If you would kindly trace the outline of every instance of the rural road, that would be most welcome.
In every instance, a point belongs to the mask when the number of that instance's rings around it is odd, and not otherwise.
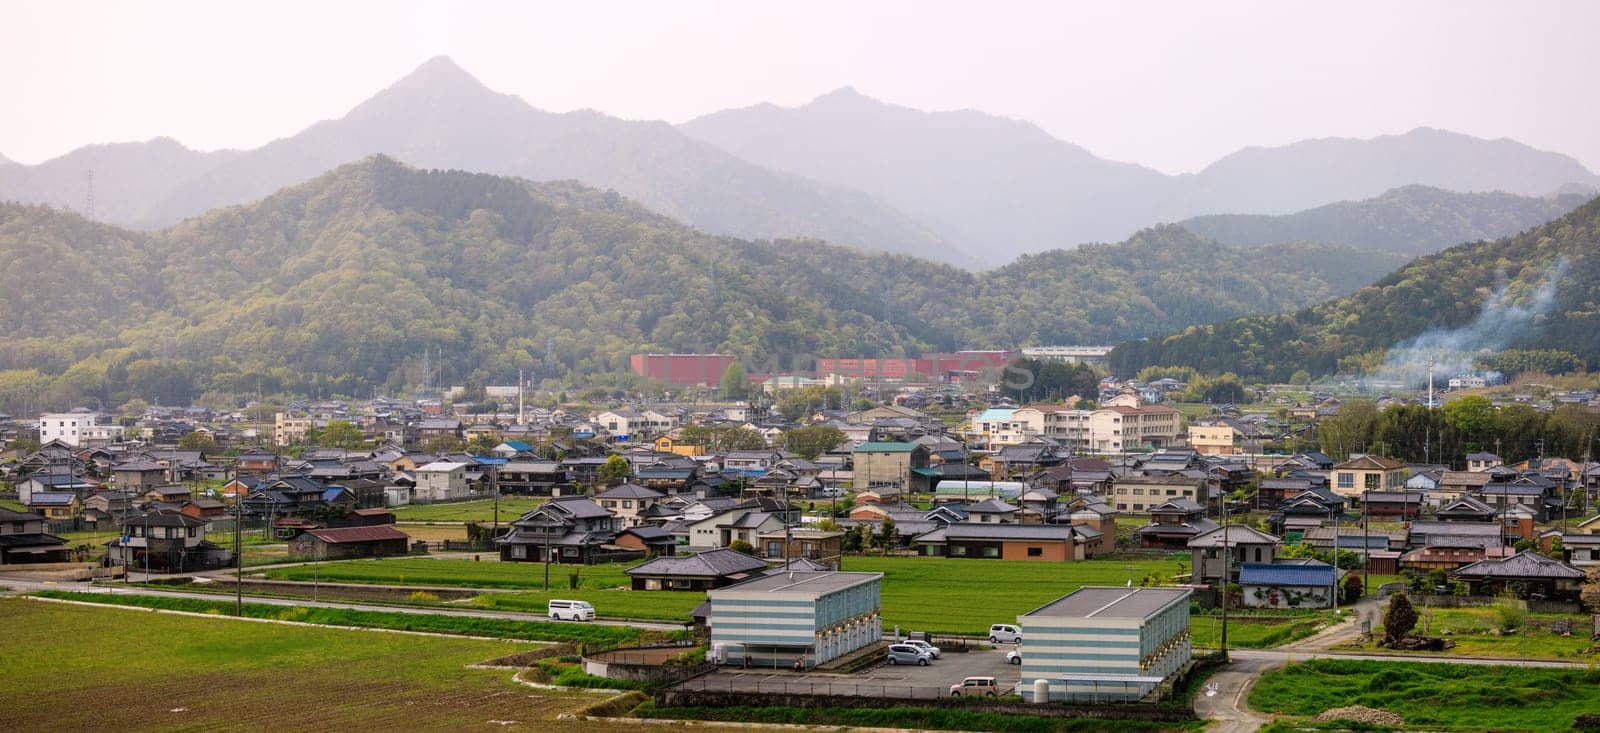
[[[425,607],[412,607],[332,601],[315,601],[258,596],[246,594],[243,599],[252,603],[292,607],[299,606],[307,607],[490,619],[548,622],[548,618],[541,614]],[[9,586],[17,592],[28,592],[48,590],[182,598],[219,602],[232,601],[231,594],[203,593],[93,585],[69,581],[60,582],[29,579],[13,575],[0,575],[0,586]],[[598,620],[584,623],[611,626],[623,626],[642,629],[668,631],[684,629],[682,624]]]

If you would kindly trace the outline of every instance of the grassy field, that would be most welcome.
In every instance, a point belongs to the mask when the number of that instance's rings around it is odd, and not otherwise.
[[[602,646],[611,646],[639,641],[640,631],[629,627],[477,618],[444,615],[287,606],[259,603],[245,603],[242,609],[247,618],[293,621],[330,626],[358,627],[535,641],[578,642]],[[35,595],[82,602],[190,612],[222,616],[234,615],[235,605],[226,595],[213,600],[122,594],[97,594],[63,591],[41,591]]]
[[[0,599],[0,615],[7,619],[8,635],[28,642],[11,644],[0,658],[0,708],[5,710],[8,730],[404,730],[455,731],[470,727],[521,730],[560,730],[553,717],[586,704],[573,696],[539,695],[512,682],[508,670],[469,670],[466,665],[532,648],[524,644],[286,626],[234,620],[170,616],[15,599]],[[521,721],[504,728],[489,721]]]
[[[885,573],[881,602],[886,631],[925,631],[937,634],[984,635],[992,623],[1015,623],[1018,616],[1085,585],[1123,586],[1152,573],[1164,579],[1177,572],[1180,555],[1165,558],[1113,559],[1071,563],[892,557],[849,557],[844,561],[846,570]],[[551,566],[551,591],[543,591],[543,564],[409,558],[322,563],[319,574],[322,581],[518,589],[518,592],[483,594],[470,601],[473,606],[487,609],[544,613],[549,598],[589,600],[604,617],[681,622],[705,597],[702,593],[627,590],[626,565]],[[1273,646],[1312,634],[1323,617],[1311,614],[1233,620],[1230,624],[1230,645],[1245,647]],[[309,582],[314,572],[309,565],[265,571],[269,578]],[[1198,646],[1214,644],[1207,617],[1196,616],[1191,627]],[[569,588],[568,572],[581,573],[578,589]]]
[[[268,570],[265,575],[273,579],[310,581],[316,572],[322,581],[406,585],[428,585],[485,588],[535,589],[543,587],[545,566],[541,563],[523,563],[491,561],[478,562],[460,559],[392,558],[381,560],[360,560],[325,562],[315,569],[308,565]],[[631,565],[620,564],[598,565],[550,565],[550,582],[553,589],[569,589],[569,575],[575,572],[580,575],[580,587],[587,589],[615,588],[630,583],[623,571]]]
[[[393,510],[397,521],[405,522],[420,521],[443,522],[492,522],[494,515],[494,499],[481,499],[472,501],[432,504],[415,504],[397,507]],[[544,498],[516,496],[502,496],[499,501],[500,521],[506,523],[535,508],[544,502]]]
[[[1262,676],[1250,696],[1250,705],[1261,712],[1310,717],[1332,708],[1356,705],[1388,710],[1401,716],[1408,727],[1453,731],[1546,731],[1569,730],[1577,714],[1600,712],[1600,672],[1592,670],[1560,670],[1499,667],[1465,664],[1408,664],[1347,660],[1318,660],[1294,664]]]
[[[1333,622],[1335,617],[1330,613],[1323,611],[1298,612],[1264,615],[1237,615],[1230,610],[1228,642],[1230,648],[1270,648],[1309,637]],[[1204,648],[1218,648],[1220,644],[1220,615],[1214,612],[1191,615],[1190,630],[1194,646]]]
[[[1527,628],[1501,633],[1494,633],[1501,628],[1493,607],[1419,609],[1419,619],[1415,632],[1448,639],[1456,643],[1456,648],[1441,652],[1410,652],[1418,655],[1439,654],[1514,658],[1519,657],[1588,660],[1600,660],[1599,645],[1589,639],[1590,620],[1587,615],[1527,614]],[[1569,625],[1572,634],[1563,637],[1553,628],[1563,622]],[[1381,639],[1385,631],[1381,625],[1374,630],[1375,637]]]

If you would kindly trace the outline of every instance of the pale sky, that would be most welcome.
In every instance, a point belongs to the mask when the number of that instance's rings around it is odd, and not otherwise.
[[[680,122],[710,111],[767,101],[792,106],[846,84],[879,99],[923,109],[971,108],[1031,121],[1104,157],[1147,165],[1170,173],[1192,171],[1238,148],[1329,136],[1368,137],[1427,125],[1489,138],[1506,137],[1573,156],[1600,172],[1600,99],[1593,91],[1600,66],[1600,2],[1103,2],[1062,3],[828,2],[344,2],[7,2],[0,9],[0,155],[34,164],[84,144],[172,136],[192,148],[253,147],[341,114],[434,55],[447,54],[489,86],[551,111],[591,108],[622,117]]]

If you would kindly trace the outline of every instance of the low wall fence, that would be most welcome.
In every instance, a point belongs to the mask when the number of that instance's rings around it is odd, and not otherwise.
[[[713,671],[717,665],[704,660],[693,662],[676,661],[698,647],[692,639],[638,647],[621,647],[585,653],[582,657],[584,671],[589,674],[614,679],[642,682],[654,685],[678,683]]]
[[[1489,596],[1465,596],[1430,594],[1419,594],[1411,598],[1414,607],[1449,608],[1480,607],[1492,606],[1502,601],[1502,599]],[[1580,606],[1574,603],[1550,600],[1527,600],[1525,602],[1529,611],[1538,613],[1575,614],[1581,612]]]
[[[702,676],[656,692],[653,697],[656,705],[662,707],[787,707],[810,708],[883,708],[912,706],[942,709],[966,709],[1005,714],[1058,718],[1081,718],[1170,722],[1190,721],[1196,719],[1193,710],[1186,707],[1166,707],[1135,701],[1027,703],[1013,697],[995,698],[974,696],[952,697],[946,687],[797,680],[764,680],[758,685],[752,682]],[[855,694],[839,692],[844,687],[855,687]]]

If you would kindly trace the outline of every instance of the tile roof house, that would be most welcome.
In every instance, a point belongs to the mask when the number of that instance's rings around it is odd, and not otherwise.
[[[635,591],[658,590],[701,591],[724,587],[740,581],[763,574],[768,564],[757,558],[722,547],[685,556],[659,557],[624,571],[632,580],[632,587]]]
[[[1243,602],[1246,607],[1282,608],[1329,608],[1343,572],[1326,563],[1312,560],[1266,563],[1246,563],[1239,569],[1238,578]]]
[[[547,550],[550,562],[590,564],[623,557],[639,557],[636,553],[618,548],[613,553],[609,548],[617,534],[616,519],[613,513],[585,497],[555,497],[512,522],[512,530],[496,540],[503,561],[544,562]]]
[[[1540,596],[1554,600],[1576,600],[1585,575],[1583,571],[1563,561],[1550,558],[1532,551],[1524,551],[1503,559],[1487,559],[1458,568],[1451,576],[1469,583],[1475,595],[1496,596],[1510,589],[1520,597]]]
[[[11,564],[66,562],[70,560],[71,551],[65,540],[47,532],[46,517],[40,514],[28,512],[19,512],[0,506],[0,565]]]

